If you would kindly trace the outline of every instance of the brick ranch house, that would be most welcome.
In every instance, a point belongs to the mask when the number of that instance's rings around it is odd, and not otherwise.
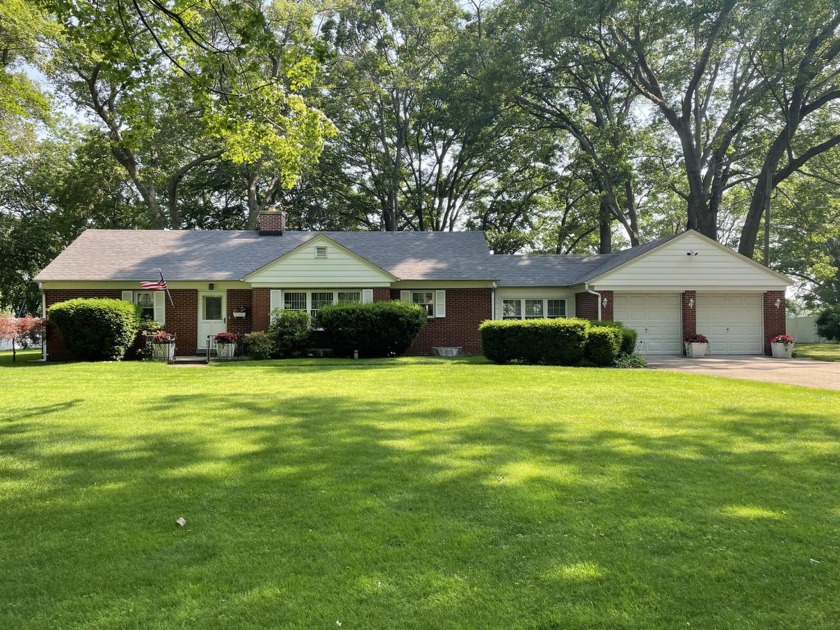
[[[640,353],[681,355],[683,336],[697,332],[709,337],[713,354],[768,354],[770,338],[785,331],[785,290],[791,280],[693,231],[608,255],[492,255],[481,232],[286,232],[282,213],[262,213],[257,231],[87,230],[35,277],[42,290],[44,313],[55,303],[78,297],[108,297],[131,301],[177,336],[178,354],[190,356],[206,348],[207,337],[222,331],[241,333],[268,329],[273,309],[306,310],[313,314],[328,303],[400,300],[420,304],[428,311],[429,321],[408,352],[417,355],[432,354],[434,346],[459,346],[467,353],[481,353],[478,325],[486,319],[549,317],[576,317],[620,321],[638,331]],[[157,281],[159,268],[166,278],[173,303],[169,303],[164,293],[140,290],[139,281]],[[70,359],[58,334],[47,343],[44,353],[49,360]]]

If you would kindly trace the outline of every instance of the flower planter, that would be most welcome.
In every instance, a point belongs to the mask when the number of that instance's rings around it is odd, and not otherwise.
[[[772,357],[776,358],[792,358],[794,350],[794,343],[786,343],[776,342],[771,344]]]
[[[236,344],[228,343],[217,343],[215,347],[218,359],[233,359],[235,355]]]
[[[173,362],[175,357],[175,342],[173,341],[168,343],[156,343],[152,344],[152,355],[154,359],[169,362]]]
[[[244,319],[246,316],[246,312],[236,311],[233,312],[233,317],[236,319]]]
[[[686,356],[689,358],[701,358],[707,356],[709,353],[709,343],[699,343],[685,342]]]

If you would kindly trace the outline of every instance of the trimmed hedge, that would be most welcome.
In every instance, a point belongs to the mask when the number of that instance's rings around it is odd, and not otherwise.
[[[327,342],[337,356],[351,357],[356,349],[361,357],[385,357],[403,354],[410,346],[427,321],[427,313],[421,306],[395,301],[364,304],[348,304],[325,306],[319,313],[319,323],[323,328]]]
[[[636,349],[637,333],[635,330],[625,327],[621,322],[615,321],[591,321],[591,327],[608,327],[620,329],[622,337],[620,354],[627,355],[633,355]]]
[[[597,366],[610,366],[614,365],[622,349],[622,333],[623,329],[610,326],[594,326],[589,329],[586,345],[586,358],[591,361]]]
[[[497,363],[507,363],[515,361],[533,364],[568,365],[577,365],[584,357],[587,337],[590,329],[590,321],[581,319],[557,319],[508,320],[489,320],[482,323],[479,328],[481,334],[483,353],[490,360]]]
[[[138,330],[139,319],[135,306],[129,302],[116,299],[98,298],[86,299],[78,298],[56,304],[49,308],[49,319],[58,329],[63,339],[65,346],[76,358],[89,361],[112,360],[121,360],[134,341]]]

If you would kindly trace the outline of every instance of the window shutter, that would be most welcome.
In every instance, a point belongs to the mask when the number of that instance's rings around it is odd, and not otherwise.
[[[121,300],[133,303],[134,302],[133,295],[133,291],[129,290],[127,291],[122,291],[121,294]]]
[[[373,289],[364,289],[362,292],[362,304],[368,304],[373,302]]]
[[[435,318],[446,318],[446,290],[435,290]]]
[[[270,296],[269,319],[270,320],[275,309],[282,309],[282,290],[270,290]]]
[[[408,303],[412,303],[411,291],[404,290],[400,290],[400,301]]]
[[[165,316],[166,294],[167,293],[160,291],[154,293],[154,320],[161,325],[165,325]]]

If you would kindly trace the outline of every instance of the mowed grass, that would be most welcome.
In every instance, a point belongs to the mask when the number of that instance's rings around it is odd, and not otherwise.
[[[405,359],[389,361],[316,361],[245,363],[198,368],[174,368],[156,364],[3,365],[0,419],[0,627],[5,628],[602,628],[837,628],[840,609],[840,392],[640,370],[600,370],[488,365],[478,360]]]
[[[810,344],[800,343],[795,344],[797,358],[804,358],[822,361],[829,361],[833,362],[840,361],[840,344],[836,343],[812,343]]]

